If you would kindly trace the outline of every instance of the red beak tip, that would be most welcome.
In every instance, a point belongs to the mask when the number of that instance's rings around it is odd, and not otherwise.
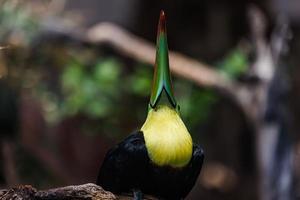
[[[166,18],[165,13],[162,9],[160,12],[159,25],[159,31],[161,32],[165,32],[166,26]]]
[[[161,10],[160,13],[160,18],[165,18],[165,14],[164,10]]]

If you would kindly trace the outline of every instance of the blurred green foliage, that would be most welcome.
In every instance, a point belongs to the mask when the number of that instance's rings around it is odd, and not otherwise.
[[[29,44],[34,37],[37,33],[38,29],[38,21],[30,15],[30,11],[29,8],[24,6],[21,2],[14,0],[5,0],[0,2],[0,41],[8,41],[16,43],[22,42],[24,44]]]
[[[151,88],[152,76],[153,72],[151,68],[145,64],[137,63],[131,73],[124,74],[125,67],[117,57],[107,57],[99,60],[90,68],[77,60],[72,60],[63,70],[61,78],[61,85],[63,96],[61,107],[61,111],[66,115],[72,116],[79,113],[83,113],[88,116],[95,119],[100,119],[115,118],[118,109],[123,110],[121,107],[127,107],[121,102],[125,95],[130,97],[132,102],[140,98],[144,100],[143,104],[133,103],[134,107],[130,107],[125,110],[136,110],[140,112],[146,113],[148,98]],[[175,93],[178,93],[178,101],[181,106],[181,113],[189,127],[193,128],[201,122],[205,121],[209,115],[211,105],[216,102],[217,97],[212,90],[200,89],[188,81],[180,79],[177,79],[175,83]],[[145,119],[139,119],[140,122]]]
[[[152,73],[153,73],[150,67],[149,66],[145,66],[141,64],[137,64],[137,65],[135,68],[134,73],[130,74],[127,81],[127,92],[131,92],[136,95],[139,95],[144,97],[148,97],[150,93],[151,89],[152,79]]]
[[[218,63],[217,64],[218,69],[226,76],[229,78],[234,79],[238,77],[242,74],[246,72],[249,64],[247,55],[238,47],[237,47],[227,54],[223,60]]]
[[[92,134],[108,134],[112,137],[120,136],[127,131],[131,131],[141,126],[146,116],[147,110],[147,105],[151,89],[153,69],[149,65],[137,62],[133,62],[129,65],[120,57],[114,54],[104,55],[90,48],[70,49],[66,46],[62,47],[70,53],[64,54],[65,58],[60,60],[56,45],[55,53],[50,51],[48,46],[46,55],[53,54],[56,60],[55,65],[63,65],[59,74],[59,91],[50,91],[48,86],[41,88],[39,95],[40,96],[46,111],[45,115],[49,122],[57,123],[66,118],[78,115],[83,115],[94,121],[98,121],[97,126],[93,125],[82,125]],[[174,77],[174,88],[176,97],[181,108],[181,115],[192,133],[197,131],[197,127],[208,120],[213,106],[219,99],[218,95],[211,89],[200,88],[189,81]],[[247,60],[245,55],[241,50],[237,48],[227,55],[218,65],[218,69],[227,76],[234,79],[246,71]]]
[[[114,111],[115,105],[120,97],[120,93],[119,90],[121,82],[120,78],[121,72],[122,67],[120,62],[115,59],[111,58],[107,58],[97,62],[91,70],[87,70],[85,66],[78,62],[71,61],[64,69],[61,76],[62,82],[62,89],[64,96],[64,100],[62,103],[62,107],[65,113],[69,115],[73,115],[76,113],[81,112],[93,118],[100,118],[107,117],[111,116]]]
[[[193,86],[192,93],[189,95],[184,95],[179,98],[179,100],[181,107],[181,114],[183,118],[185,121],[186,125],[190,130],[194,130],[195,128],[208,120],[211,114],[211,110],[213,105],[217,102],[218,98],[217,94],[211,90],[207,89],[200,89],[195,86]]]

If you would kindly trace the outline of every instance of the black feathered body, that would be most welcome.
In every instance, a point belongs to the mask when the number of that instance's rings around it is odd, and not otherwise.
[[[199,146],[195,145],[193,147],[193,154],[191,159],[187,166],[180,168],[175,168],[168,166],[158,166],[151,162],[145,144],[143,133],[140,131],[132,134],[109,151],[106,156],[101,167],[97,181],[97,184],[108,190],[118,194],[123,193],[131,192],[135,189],[141,190],[144,194],[148,194],[167,199],[177,200],[186,197],[194,185],[200,172],[202,165],[204,156],[203,151]]]

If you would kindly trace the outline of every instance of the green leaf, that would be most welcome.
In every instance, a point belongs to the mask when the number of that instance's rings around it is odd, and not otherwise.
[[[217,65],[221,71],[223,73],[230,78],[234,79],[235,78],[236,78],[242,74],[245,73],[249,64],[248,62],[247,55],[237,48],[231,52],[225,57],[223,61],[222,61],[218,64]]]
[[[101,62],[98,62],[95,67],[94,73],[94,77],[95,79],[98,83],[107,85],[112,84],[119,80],[120,75],[121,71],[121,64],[115,59],[108,59]]]
[[[129,89],[129,92],[144,97],[146,97],[150,95],[152,80],[151,81],[152,76],[152,72],[150,70],[151,68],[142,65],[140,66],[136,66],[136,71],[128,78],[127,83],[127,89]]]

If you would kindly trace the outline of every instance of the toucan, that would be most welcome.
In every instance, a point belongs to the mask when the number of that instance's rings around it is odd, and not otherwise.
[[[201,170],[204,157],[203,149],[198,145],[193,144],[193,140],[180,116],[179,107],[173,94],[169,65],[168,50],[166,30],[166,18],[163,10],[161,11],[159,20],[157,38],[157,47],[152,88],[147,117],[141,129],[131,134],[124,140],[108,151],[101,166],[97,180],[97,184],[107,190],[117,194],[128,193],[133,192],[133,198],[136,200],[142,199],[144,194],[151,195],[160,198],[170,200],[175,200],[184,199],[193,187]]]

